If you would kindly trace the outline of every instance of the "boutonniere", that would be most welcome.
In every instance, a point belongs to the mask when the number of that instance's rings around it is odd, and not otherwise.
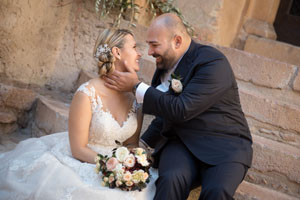
[[[181,79],[180,75],[177,75],[173,73],[171,75],[171,80],[169,80],[170,84],[170,88],[176,93],[178,94],[182,92],[183,86],[181,82],[182,77]]]

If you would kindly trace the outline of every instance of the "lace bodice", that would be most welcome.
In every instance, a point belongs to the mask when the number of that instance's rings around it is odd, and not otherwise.
[[[141,192],[138,191],[126,192],[119,189],[112,189],[101,186],[101,176],[95,173],[95,164],[86,163],[78,160],[73,157],[70,149],[68,132],[62,132],[49,135],[38,138],[32,138],[20,142],[14,150],[0,154],[0,199],[37,200],[41,199],[46,200],[55,200],[59,199],[66,200],[79,200],[83,199],[98,200],[116,200],[120,199],[125,200],[150,200],[154,198],[155,190],[155,181],[157,178],[157,172],[151,169],[151,180],[147,187]],[[111,150],[117,146],[115,140],[123,142],[134,134],[137,128],[136,104],[132,105],[133,109],[129,112],[127,120],[121,125],[115,120],[109,111],[104,111],[101,99],[96,93],[95,89],[87,82],[80,87],[76,92],[82,92],[88,96],[91,104],[92,116],[89,133],[89,147],[95,151],[104,155],[111,155]]]
[[[88,81],[80,86],[76,92],[82,92],[88,96],[90,100],[92,113],[92,117],[90,126],[89,131],[89,139],[88,146],[97,152],[103,154],[109,154],[113,148],[117,147],[116,141],[121,143],[132,136],[135,132],[137,128],[137,117],[136,113],[137,105],[134,101],[132,108],[128,114],[127,118],[122,125],[119,124],[108,110],[104,110],[102,101],[100,96],[96,94],[95,89]]]

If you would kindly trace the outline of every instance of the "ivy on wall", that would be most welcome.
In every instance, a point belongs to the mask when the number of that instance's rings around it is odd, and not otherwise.
[[[119,27],[122,18],[130,17],[130,24],[135,27],[136,25],[133,23],[137,21],[136,17],[139,12],[141,8],[138,4],[135,3],[135,0],[95,0],[95,9],[97,13],[100,13],[100,17],[104,17],[112,13],[115,17],[113,25],[115,27]],[[182,14],[178,8],[173,5],[173,0],[146,0],[146,12],[150,13],[153,18],[158,15],[165,13],[174,13],[178,15],[182,20],[188,31],[193,37],[194,33],[194,28],[185,20]]]

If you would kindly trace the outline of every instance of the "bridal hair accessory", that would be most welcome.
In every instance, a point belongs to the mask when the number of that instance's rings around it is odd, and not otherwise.
[[[103,45],[99,45],[97,48],[95,55],[96,58],[100,58],[99,57],[101,53],[106,53],[111,52],[111,49],[107,46],[109,45],[105,44]]]
[[[150,181],[150,173],[149,171],[151,163],[150,159],[148,159],[146,151],[142,148],[138,147],[138,148],[129,149],[123,146],[121,146],[112,150],[112,156],[105,156],[98,154],[95,159],[96,165],[95,170],[97,174],[100,172],[102,173],[102,185],[110,188],[114,188],[116,187],[122,190],[127,191],[139,190],[140,191],[147,186]]]

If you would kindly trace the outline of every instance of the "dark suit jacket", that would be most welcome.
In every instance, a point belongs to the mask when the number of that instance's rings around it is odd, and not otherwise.
[[[240,162],[250,167],[252,159],[252,140],[247,123],[241,108],[239,97],[237,84],[229,62],[223,54],[214,48],[196,43],[193,40],[188,50],[182,58],[174,73],[182,77],[183,89],[182,93],[176,95],[171,89],[165,93],[154,88],[160,84],[160,70],[156,70],[152,82],[152,86],[145,92],[143,107],[143,112],[147,114],[155,115],[156,117],[142,136],[143,140],[152,147],[155,147],[154,156],[156,163],[156,167],[159,159],[159,153],[166,144],[169,139],[176,138],[182,141],[194,156],[206,163],[214,165],[226,162]]]

